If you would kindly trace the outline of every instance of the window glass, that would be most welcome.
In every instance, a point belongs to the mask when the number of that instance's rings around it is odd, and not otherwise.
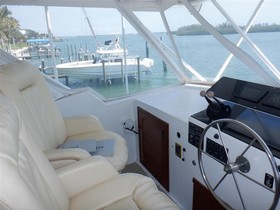
[[[92,88],[106,99],[120,97],[153,89],[180,83],[176,75],[167,67],[163,63],[161,58],[156,52],[136,31],[124,18],[123,22],[125,34],[122,34],[122,21],[120,13],[114,9],[85,8],[85,14],[81,8],[71,8],[49,7],[51,28],[54,38],[54,44],[56,55],[55,59],[57,66],[59,77],[59,81],[65,84],[71,88],[90,87]],[[23,39],[17,40],[15,46],[10,46],[8,50],[13,50],[19,48],[18,41],[27,47],[32,54],[28,61],[39,67],[46,73],[52,75],[54,74],[52,70],[54,66],[50,55],[48,37],[47,26],[44,7],[16,6],[9,6],[8,8],[11,12],[11,16],[19,21],[20,28],[23,33]],[[126,51],[126,63],[124,60],[123,51]],[[156,36],[161,36],[162,33],[161,28]],[[126,70],[128,78],[126,79]],[[26,13],[27,10],[31,12]],[[11,36],[9,42],[11,42]]]
[[[187,10],[185,6],[175,6],[165,11],[170,26],[175,22],[177,29],[173,27],[173,37],[176,43],[179,52],[182,59],[198,72],[202,77],[208,81],[215,81],[219,72],[226,66],[226,68],[221,76],[227,76],[255,82],[267,83],[267,81],[253,69],[249,67],[240,60],[234,56],[229,61],[225,66],[226,61],[231,53],[219,42],[204,29],[201,25]],[[262,8],[254,22],[248,37],[255,44],[248,44],[244,39],[239,47],[255,60],[274,80],[279,80],[270,71],[260,58],[249,45],[254,45],[258,47],[262,53],[264,53],[274,66],[279,69],[279,54],[280,42],[276,40],[279,35],[280,21],[276,13],[277,10],[273,9],[272,4],[276,7],[279,3],[276,1],[270,1],[262,7]],[[234,44],[236,44],[240,38],[233,26],[222,14],[211,1],[207,1],[202,6],[199,12],[210,24],[223,34],[223,36]],[[246,25],[259,2],[254,0],[250,1],[222,1],[218,1],[233,21],[244,30]],[[192,81],[200,79],[195,76],[185,67],[186,74]],[[177,22],[173,19],[176,12]],[[273,19],[270,16],[277,17]],[[272,30],[279,30],[272,32]]]
[[[231,53],[222,44],[209,34],[187,9],[184,5],[175,5],[163,11],[153,11],[144,12],[134,11],[133,13],[158,41],[159,45],[163,46],[164,50],[160,53],[156,51],[150,43],[137,33],[135,29],[123,18],[123,28],[121,14],[114,9],[85,8],[86,13],[80,8],[49,7],[51,29],[54,36],[54,42],[56,56],[55,60],[57,64],[63,63],[64,67],[58,66],[59,80],[63,83],[67,83],[64,74],[68,76],[68,86],[72,88],[90,87],[107,99],[120,97],[152,89],[182,83],[185,78],[179,78],[175,72],[182,71],[186,76],[188,82],[214,82],[222,75],[255,82],[267,83],[263,76],[234,56],[230,58]],[[19,21],[11,27],[2,27],[0,47],[19,57],[31,55],[29,61],[47,73],[53,75],[52,69],[54,65],[50,57],[47,26],[44,7],[16,6],[10,6],[6,8],[11,12],[10,16]],[[247,40],[243,40],[239,47],[252,58],[275,80],[280,80],[270,71],[271,67],[277,72],[280,67],[280,44],[279,40],[280,34],[280,17],[276,8],[280,4],[278,0],[265,1],[265,3],[252,24]],[[222,14],[211,1],[206,1],[199,10],[200,14],[227,39],[236,45],[240,38],[233,26]],[[233,21],[245,31],[245,27],[258,4],[258,0],[245,1],[239,0],[217,0]],[[111,43],[114,50],[117,46],[113,44],[119,44],[120,50],[117,54],[100,53],[99,47],[108,47]],[[161,58],[164,53],[173,61],[172,67]],[[166,18],[171,33],[171,40],[161,16]],[[123,54],[125,48],[127,61],[124,63]],[[19,53],[16,49],[26,49]],[[137,57],[139,61],[139,74],[138,69]],[[71,68],[77,68],[70,72]],[[251,48],[253,44],[256,49]],[[127,69],[127,80],[125,75]],[[125,33],[121,34],[124,28]]]

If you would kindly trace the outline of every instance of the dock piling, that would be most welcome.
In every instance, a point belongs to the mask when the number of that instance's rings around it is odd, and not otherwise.
[[[121,73],[122,83],[123,85],[125,81],[123,69],[123,60],[122,58],[121,65]]]
[[[146,44],[146,57],[149,58],[149,49],[147,41],[145,42]]]
[[[137,64],[138,78],[138,83],[140,83],[140,59],[141,58],[137,57]]]
[[[163,69],[165,73],[167,70],[167,66],[165,62],[166,61],[162,61],[163,65]],[[160,41],[162,41],[162,35],[160,38]]]
[[[41,61],[41,70],[44,74],[45,72],[45,60],[43,58]]]
[[[103,72],[104,86],[107,86],[106,77],[105,66],[105,62],[106,61],[102,60],[102,66]]]

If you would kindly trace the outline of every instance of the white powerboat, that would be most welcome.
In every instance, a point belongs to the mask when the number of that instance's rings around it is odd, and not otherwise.
[[[117,97],[104,98],[98,90],[87,87],[72,89],[45,75],[50,90],[61,115],[67,117],[95,115],[101,121],[105,128],[119,134],[126,141],[128,152],[127,166],[135,165],[141,168],[174,203],[182,210],[232,209],[241,210],[270,209],[280,210],[279,196],[280,188],[279,166],[280,158],[279,130],[280,126],[280,100],[279,45],[279,32],[273,33],[249,34],[250,27],[258,17],[263,18],[266,14],[277,22],[279,1],[193,0],[88,0],[81,1],[57,0],[0,0],[1,5],[37,6],[44,6],[46,11],[50,8],[62,8],[84,7],[103,10],[110,9],[108,14],[112,15],[113,11],[121,14],[157,54],[153,58],[159,57],[168,67],[168,71],[157,73],[163,77],[158,77],[139,84],[141,91],[135,93],[133,88],[128,87],[125,95],[121,94]],[[39,187],[41,193],[37,193],[37,180],[50,174],[44,170],[40,173],[35,173],[36,177],[23,186],[30,191],[20,191],[24,187],[15,181],[7,187],[6,182],[19,177],[25,180],[33,174],[28,171],[41,165],[36,162],[26,160],[26,151],[20,153],[23,143],[13,149],[2,149],[9,141],[0,146],[0,160],[7,159],[3,167],[10,169],[16,165],[24,172],[16,177],[1,169],[0,180],[0,208],[9,209],[18,203],[27,205],[26,209],[36,209],[36,205],[43,203],[46,207],[64,205],[60,209],[113,209],[105,205],[115,204],[114,209],[174,209],[165,206],[166,203],[155,200],[158,205],[147,208],[143,205],[135,205],[134,201],[139,199],[145,204],[149,204],[154,198],[144,184],[136,188],[126,177],[121,185],[107,173],[107,166],[95,171],[83,164],[84,174],[80,175],[72,163],[52,171],[51,175],[58,175],[58,180],[46,182]],[[15,73],[15,69],[6,67],[14,64],[19,69],[18,60],[0,50],[0,69],[11,72],[15,80],[23,79],[22,83],[18,84],[0,74],[6,84],[19,89],[23,93],[15,92],[16,97],[22,96],[27,99],[20,104],[27,109],[22,118],[30,111],[37,111],[40,104],[50,105],[31,95],[38,93],[37,89],[27,84],[33,81],[22,74],[22,78]],[[176,37],[172,32],[172,26],[182,21],[184,26],[193,19],[211,35],[195,37],[191,35],[185,39]],[[222,35],[215,28],[214,15],[232,25],[238,35]],[[32,115],[26,125],[47,120],[57,114],[46,109],[39,112],[39,116]],[[162,25],[168,42],[163,42],[157,34],[152,32],[151,21]],[[159,80],[163,84],[162,78],[168,76],[169,71],[175,72],[177,81],[170,85],[169,81],[159,88],[154,88]],[[60,136],[55,132],[43,132],[51,127],[63,128],[50,123],[40,129],[33,128],[32,133]],[[71,128],[67,131],[77,135],[77,127],[87,131],[89,124],[75,127],[69,121]],[[50,194],[49,190],[52,185],[58,186],[63,185],[67,193],[54,190]],[[87,184],[96,173],[104,182]],[[10,92],[1,80],[0,88],[8,95]],[[13,123],[8,123],[15,134],[19,126]],[[237,23],[238,18],[244,16],[246,24],[243,28],[244,20]],[[64,180],[71,174],[76,175],[74,179]],[[24,192],[33,192],[32,200]],[[17,158],[10,158],[10,153],[17,154]],[[130,189],[129,193],[124,194],[123,189]],[[214,42],[219,48],[212,48]],[[73,173],[66,173],[70,167]],[[87,134],[83,134],[82,138],[87,139]],[[6,140],[0,136],[0,142]],[[123,169],[121,176],[126,176]],[[36,141],[41,142],[40,135]],[[97,160],[101,157],[90,157]],[[113,87],[105,90],[113,91]],[[24,208],[20,205],[16,210]],[[35,104],[28,103],[37,100]],[[258,34],[261,38],[258,43]],[[49,203],[44,200],[54,201]],[[190,49],[191,43],[194,47]]]
[[[105,41],[105,45],[102,47],[98,47],[96,51],[93,55],[93,60],[87,60],[74,62],[64,63],[57,65],[56,67],[59,73],[71,78],[84,79],[107,79],[124,78],[125,74],[129,77],[137,77],[138,73],[143,72],[150,72],[152,67],[154,63],[152,59],[147,58],[141,59],[135,56],[129,56],[127,50],[126,51],[121,47],[119,41],[119,37],[114,40]]]

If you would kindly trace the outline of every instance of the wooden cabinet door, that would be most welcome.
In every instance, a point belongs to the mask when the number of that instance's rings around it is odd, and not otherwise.
[[[165,122],[139,107],[137,108],[138,114],[138,119],[139,141],[140,157],[140,161],[146,168],[157,180],[168,192],[169,190],[169,149],[168,151],[169,145],[169,125]]]
[[[208,189],[195,179],[193,179],[193,210],[226,210],[215,198]]]

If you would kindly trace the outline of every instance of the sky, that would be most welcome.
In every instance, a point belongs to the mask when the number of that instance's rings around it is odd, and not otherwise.
[[[73,8],[49,7],[52,33],[56,36],[67,36],[90,35],[91,33],[84,14],[81,8]],[[110,9],[102,9],[86,8],[87,13],[95,32],[97,35],[121,33],[121,16],[116,10]],[[45,7],[27,6],[8,6],[8,9],[12,12],[12,16],[18,20],[22,29],[30,29],[42,33],[47,33],[45,11]],[[218,1],[231,16],[238,25],[245,25],[249,19],[251,15],[260,0],[220,0]],[[165,12],[168,22],[172,30],[176,30],[180,27],[198,23],[186,10],[186,8],[181,6],[176,6],[169,9]],[[267,0],[255,23],[273,23],[280,24],[280,17],[279,13],[280,5],[280,0]],[[160,32],[164,31],[164,27],[158,13],[146,12],[137,12],[136,14],[145,25],[153,32]],[[211,2],[207,2],[202,5],[201,14],[214,25],[220,24],[226,21],[224,17],[218,12]],[[136,33],[132,26],[126,21],[124,23],[126,33]]]

